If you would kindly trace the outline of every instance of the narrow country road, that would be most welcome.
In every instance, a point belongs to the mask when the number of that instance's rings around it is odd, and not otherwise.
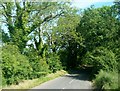
[[[92,89],[92,83],[88,80],[89,78],[89,73],[79,72],[80,73],[76,72],[75,73],[67,74],[61,77],[59,77],[53,80],[51,80],[40,85],[36,87],[32,88],[33,89],[62,89],[60,90],[64,91],[64,89]]]

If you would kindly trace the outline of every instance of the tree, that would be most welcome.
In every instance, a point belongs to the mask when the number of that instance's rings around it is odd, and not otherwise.
[[[95,47],[104,46],[108,48],[112,48],[113,45],[114,47],[114,40],[116,40],[115,37],[117,33],[119,27],[119,23],[117,22],[119,22],[116,18],[116,14],[112,8],[108,6],[103,6],[105,7],[94,9],[96,8],[89,8],[86,10],[85,10],[83,15],[81,19],[79,27],[78,26],[77,31],[81,33],[81,34],[85,39],[84,43],[86,47],[86,50],[90,51],[94,49]],[[107,20],[107,24],[106,22]]]
[[[38,51],[38,54],[43,53],[42,50],[42,49],[46,49],[44,48],[43,47],[42,33],[44,31],[41,29],[43,25],[44,24],[48,22],[49,22],[55,18],[59,17],[63,12],[63,8],[62,10],[61,5],[63,4],[55,2],[54,3],[48,2],[41,2],[37,3],[33,2],[29,2],[25,1],[26,2],[19,2],[9,3],[11,2],[3,3],[1,4],[3,12],[2,14],[5,19],[4,22],[8,28],[10,37],[10,42],[12,42],[19,47],[20,51],[23,52],[23,51],[26,46],[28,41],[31,40],[34,42],[36,50]],[[48,11],[50,10],[51,12]],[[31,37],[32,36],[34,37]]]
[[[57,31],[54,32],[54,40],[56,44],[55,43],[55,47],[57,47],[60,52],[58,53],[61,55],[62,63],[64,64],[68,64],[66,65],[68,68],[72,67],[76,67],[77,61],[77,57],[80,45],[81,47],[82,45],[82,40],[83,40],[80,34],[76,32],[76,28],[78,25],[80,17],[76,14],[77,12],[78,11],[74,9],[70,11],[71,12],[65,15],[67,16],[61,17],[58,21],[58,23],[56,27],[53,28]],[[67,53],[63,56],[62,52],[63,53],[66,52],[64,53]]]
[[[4,49],[6,53],[3,53],[6,55],[3,55],[5,64],[3,66],[5,65],[10,61],[14,63],[12,64],[16,66],[14,68],[9,66],[11,66],[11,63],[8,67],[8,68],[5,66],[2,70],[6,72],[4,75],[5,76],[6,74],[5,80],[9,79],[7,82],[7,84],[11,84],[17,81],[18,82],[24,79],[24,75],[25,77],[27,73],[28,79],[29,78],[31,78],[31,79],[40,77],[41,75],[45,75],[49,72],[48,67],[49,69],[49,64],[47,63],[45,58],[47,51],[47,44],[43,43],[44,39],[43,33],[45,30],[45,25],[48,24],[50,25],[51,22],[53,22],[63,15],[65,10],[67,9],[63,9],[66,5],[65,3],[55,2],[54,3],[50,2],[41,2],[37,3],[33,2],[26,2],[28,1],[22,2],[18,2],[14,1],[16,2],[6,2],[1,4],[1,10],[2,14],[1,14],[3,21],[2,21],[5,25],[2,26],[2,27],[6,25],[7,26],[8,34],[9,35],[6,34],[5,27],[2,31],[3,41],[1,42],[4,42],[4,46],[7,46],[7,44],[15,45],[13,46],[10,46],[10,50],[8,47],[8,50],[5,50],[6,47],[4,47]],[[55,57],[58,59],[55,63],[55,59],[53,58],[49,59],[53,61],[52,65],[56,65],[54,66],[58,69],[53,70],[54,72],[60,69],[60,62],[59,57]],[[21,71],[25,71],[21,68],[23,67],[24,69],[25,64],[29,64],[26,61],[27,60],[28,61],[30,66],[32,70],[29,71],[29,70],[25,68],[26,73],[21,73]],[[16,48],[16,55],[10,55],[10,53],[6,51],[12,50],[13,53],[14,51],[14,47]],[[22,75],[19,80],[19,75]],[[15,71],[15,76],[14,73],[14,69]],[[24,60],[25,62],[21,62]],[[9,76],[9,72],[11,72],[10,74]],[[19,57],[18,57],[19,55],[21,56]],[[17,75],[18,77],[18,78],[16,77]],[[7,57],[8,59],[5,58]],[[28,75],[27,72],[29,73]],[[24,57],[25,55],[25,59]],[[13,57],[13,61],[12,59]]]

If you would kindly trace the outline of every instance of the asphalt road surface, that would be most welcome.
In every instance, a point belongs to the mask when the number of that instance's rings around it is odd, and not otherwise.
[[[65,76],[59,77],[57,78],[44,83],[36,87],[32,88],[33,89],[62,89],[64,91],[64,89],[92,89],[92,83],[88,80],[89,78],[89,72],[88,74],[83,72],[81,72],[77,73],[79,72],[75,73],[77,72],[70,74],[63,75]]]

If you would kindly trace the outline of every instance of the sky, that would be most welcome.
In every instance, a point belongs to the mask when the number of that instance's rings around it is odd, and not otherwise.
[[[98,7],[107,6],[105,5],[109,6],[112,5],[114,0],[72,0],[73,4],[72,2],[72,6],[83,9],[90,7],[92,5],[93,5],[97,8]]]

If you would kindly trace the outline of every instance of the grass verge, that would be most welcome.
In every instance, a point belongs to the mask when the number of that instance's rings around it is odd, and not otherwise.
[[[65,74],[67,74],[67,72],[63,70],[59,71],[55,72],[57,73],[52,73],[44,77],[36,78],[38,79],[29,80],[25,80],[17,85],[11,85],[7,87],[1,88],[4,89],[29,89],[34,87],[40,85],[40,84],[45,82],[56,78],[61,76]]]

